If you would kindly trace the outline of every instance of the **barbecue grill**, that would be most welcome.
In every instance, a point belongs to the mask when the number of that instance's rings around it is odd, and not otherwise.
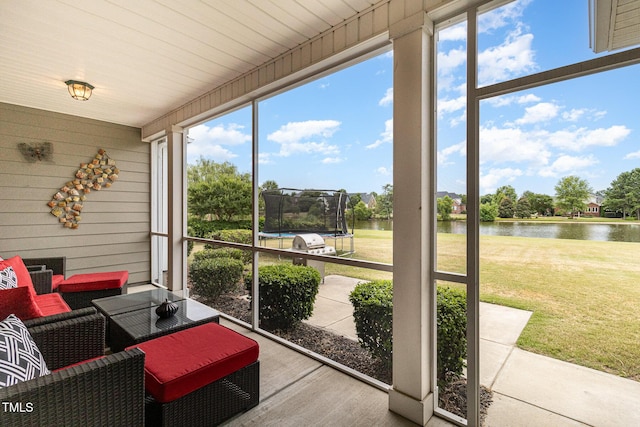
[[[301,252],[316,255],[336,255],[336,251],[334,247],[326,246],[324,240],[320,235],[313,233],[309,233],[305,234],[299,234],[294,237],[292,245],[292,251]],[[312,267],[319,271],[321,277],[321,281],[324,282],[325,262],[302,258],[294,257],[293,262],[296,265],[307,265]]]

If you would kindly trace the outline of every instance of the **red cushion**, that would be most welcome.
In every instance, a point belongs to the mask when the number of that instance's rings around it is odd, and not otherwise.
[[[60,283],[58,287],[58,292],[76,292],[120,288],[128,281],[128,271],[115,271],[113,272],[104,272],[81,274],[74,275]]]
[[[56,293],[50,293],[48,294],[36,295],[35,300],[37,305],[40,309],[43,315],[45,316],[62,313],[70,312],[71,309],[64,300],[60,294]]]
[[[52,291],[56,291],[60,284],[61,283],[64,281],[64,275],[53,275],[52,278]]]
[[[7,266],[11,266],[15,271],[18,283],[18,287],[27,287],[32,295],[35,296],[36,294],[30,275],[21,257],[19,256],[14,256],[14,257],[1,261],[0,262],[0,270],[3,270]]]
[[[230,374],[258,360],[259,348],[257,342],[217,323],[208,323],[203,325],[191,328],[138,344],[128,348],[139,348],[145,352],[145,389],[158,401],[164,403],[172,401]]]
[[[19,286],[15,288],[3,290],[0,290],[0,319],[4,319],[10,314],[15,314],[21,321],[44,316],[36,302],[28,287],[24,286]]]

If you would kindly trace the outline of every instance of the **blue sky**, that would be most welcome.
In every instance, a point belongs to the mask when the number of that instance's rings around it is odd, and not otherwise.
[[[485,100],[481,104],[481,195],[493,192],[501,185],[512,185],[519,195],[526,190],[553,195],[555,185],[564,176],[577,175],[588,181],[595,191],[605,189],[620,173],[640,166],[640,133],[637,127],[639,65]],[[392,55],[387,53],[267,99],[259,103],[259,183],[274,179],[281,188],[345,189],[350,192],[382,192],[382,187],[392,182]],[[521,0],[492,11],[479,19],[479,83],[485,85],[597,57],[589,47],[587,2],[583,0]],[[465,193],[465,95],[466,45],[464,24],[441,31],[438,46],[438,190]],[[189,136],[195,141],[188,146],[188,162],[192,163],[200,156],[221,162],[230,161],[243,172],[251,171],[251,112],[248,107],[190,129]]]

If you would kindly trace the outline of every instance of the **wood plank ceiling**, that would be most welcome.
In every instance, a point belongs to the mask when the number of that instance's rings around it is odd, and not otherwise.
[[[0,0],[0,102],[21,105],[139,127],[280,55],[378,3],[388,0],[33,0]],[[593,27],[596,51],[614,50],[640,43],[640,0],[590,0],[596,3]],[[93,97],[87,102],[74,101],[67,92],[64,82],[69,79],[85,81],[95,86]]]
[[[363,11],[379,0],[86,0],[1,0],[0,8],[0,102],[49,110],[139,127],[208,91],[253,69]],[[70,79],[85,81],[95,86],[92,98],[85,102],[72,100],[64,82]]]
[[[596,53],[621,49],[640,44],[640,0],[592,0],[592,10],[593,18],[592,29],[595,38],[593,48]]]

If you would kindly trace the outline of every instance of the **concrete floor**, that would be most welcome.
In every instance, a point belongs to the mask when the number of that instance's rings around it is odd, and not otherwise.
[[[640,426],[640,383],[521,350],[515,347],[515,342],[530,317],[530,312],[482,303],[480,312],[481,358],[480,373],[481,383],[493,391],[493,400],[484,426],[491,427],[511,427]],[[388,411],[388,397],[387,393],[238,325],[223,320],[222,323],[258,341],[260,345],[261,377],[260,404],[255,408],[231,420],[227,426],[413,426],[411,422]],[[328,275],[321,287],[310,323],[355,339],[355,332],[348,294],[358,280]],[[428,427],[441,427],[454,425],[435,417],[429,422]]]

